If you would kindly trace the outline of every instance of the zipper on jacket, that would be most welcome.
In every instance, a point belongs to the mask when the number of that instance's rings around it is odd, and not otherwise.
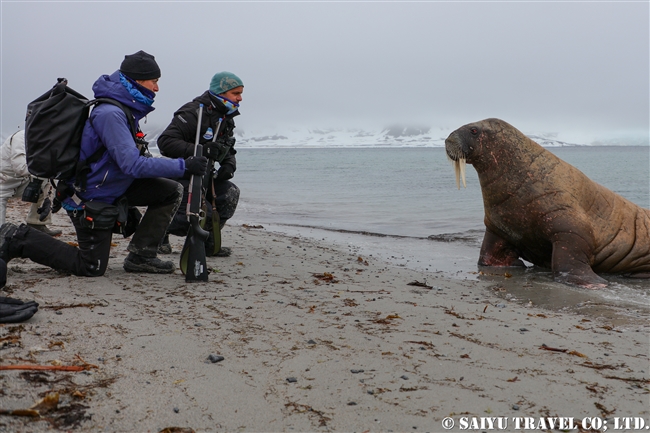
[[[98,188],[102,186],[106,180],[107,177],[109,173],[109,170],[106,170],[105,174],[101,182],[97,185],[96,184],[96,188]]]

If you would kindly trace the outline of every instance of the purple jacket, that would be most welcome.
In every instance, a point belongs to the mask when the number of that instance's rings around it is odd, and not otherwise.
[[[126,191],[136,178],[179,178],[183,176],[185,169],[184,159],[155,158],[140,156],[139,151],[135,144],[126,115],[122,109],[113,104],[97,104],[91,111],[90,120],[86,121],[82,136],[80,158],[84,160],[94,153],[100,146],[105,146],[107,150],[98,161],[90,165],[91,170],[87,177],[87,187],[85,192],[77,191],[77,195],[85,201],[95,200],[111,204]],[[135,99],[120,80],[120,74],[117,70],[111,76],[103,75],[94,83],[93,88],[95,98],[105,97],[114,99],[131,109],[137,126],[139,120],[155,109]],[[73,204],[68,199],[65,204]]]

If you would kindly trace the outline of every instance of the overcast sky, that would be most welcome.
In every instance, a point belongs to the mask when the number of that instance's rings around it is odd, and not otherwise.
[[[92,98],[92,84],[100,75],[115,72],[126,55],[142,49],[154,55],[161,68],[160,91],[144,129],[167,125],[175,109],[207,89],[213,73],[226,70],[239,74],[246,87],[237,126],[246,131],[272,125],[280,133],[289,126],[378,128],[394,124],[451,128],[488,117],[499,117],[527,132],[634,132],[647,135],[649,126],[649,2],[241,2],[55,2],[1,1],[1,137],[23,127],[26,104],[50,88],[60,75],[68,78],[70,87]]]

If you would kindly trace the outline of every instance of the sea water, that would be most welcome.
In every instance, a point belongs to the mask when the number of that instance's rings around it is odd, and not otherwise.
[[[239,148],[237,156],[238,166],[234,181],[241,190],[240,203],[232,223],[262,224],[269,229],[341,244],[358,253],[386,260],[393,265],[427,271],[453,278],[490,281],[492,287],[511,299],[561,309],[592,310],[613,318],[626,316],[647,318],[650,311],[650,281],[605,276],[611,283],[607,289],[596,291],[576,288],[553,282],[549,270],[532,267],[520,272],[508,271],[480,272],[476,265],[484,230],[482,196],[477,174],[471,166],[467,165],[467,188],[457,189],[453,169],[442,147],[396,148],[340,148]],[[642,207],[650,208],[650,147],[612,147],[576,146],[546,148],[583,172],[590,178]]]

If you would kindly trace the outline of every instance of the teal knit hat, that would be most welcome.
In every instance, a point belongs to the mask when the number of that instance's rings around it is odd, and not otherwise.
[[[221,94],[233,89],[237,87],[243,86],[242,80],[234,74],[230,72],[223,71],[215,74],[212,78],[210,85],[209,90],[215,94]]]

